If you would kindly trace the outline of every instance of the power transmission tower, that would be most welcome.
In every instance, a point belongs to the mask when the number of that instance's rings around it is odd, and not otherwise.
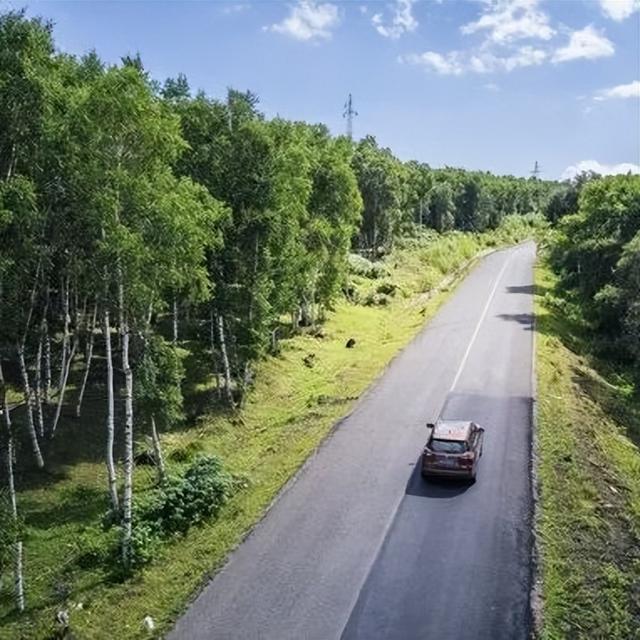
[[[539,176],[541,172],[541,168],[537,160],[536,160],[534,164],[534,168],[531,172],[531,174],[534,179],[538,179]]]
[[[344,106],[343,117],[347,119],[347,137],[351,140],[353,136],[353,118],[359,114],[353,109],[352,96],[350,93],[348,99]]]

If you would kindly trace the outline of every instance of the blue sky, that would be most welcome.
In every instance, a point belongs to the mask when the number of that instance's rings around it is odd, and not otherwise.
[[[315,1],[311,0],[214,2],[124,1],[54,1],[22,3],[12,0],[0,0],[0,8],[27,6],[29,13],[53,20],[58,48],[77,55],[94,48],[107,62],[117,62],[123,54],[139,52],[148,71],[158,80],[184,72],[193,88],[221,97],[229,86],[258,93],[265,114],[326,123],[335,134],[345,131],[342,110],[347,94],[351,91],[358,114],[354,126],[355,137],[371,134],[403,159],[416,159],[437,166],[450,165],[526,176],[537,159],[546,178],[558,178],[570,167],[592,167],[605,172],[631,168],[640,172],[640,0],[449,0]]]

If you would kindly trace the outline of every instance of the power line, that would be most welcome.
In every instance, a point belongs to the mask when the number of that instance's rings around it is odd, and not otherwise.
[[[349,94],[348,99],[344,106],[343,117],[347,119],[346,136],[351,140],[353,136],[353,118],[359,114],[353,108],[352,96],[353,95]]]

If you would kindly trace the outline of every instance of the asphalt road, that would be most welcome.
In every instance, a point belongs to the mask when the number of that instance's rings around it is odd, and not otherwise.
[[[309,462],[224,567],[195,600],[168,637],[173,639],[348,640],[430,640],[515,640],[528,638],[531,543],[530,434],[533,266],[535,246],[531,243],[489,255],[473,270],[438,314],[397,358]],[[415,467],[425,439],[424,424],[441,414],[446,418],[472,419],[486,427],[484,450],[476,484],[422,480]]]

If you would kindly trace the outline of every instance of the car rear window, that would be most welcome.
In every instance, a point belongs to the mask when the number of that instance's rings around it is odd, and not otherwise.
[[[436,439],[432,439],[428,447],[433,451],[439,453],[464,453],[466,450],[466,443],[462,441],[456,441]]]

